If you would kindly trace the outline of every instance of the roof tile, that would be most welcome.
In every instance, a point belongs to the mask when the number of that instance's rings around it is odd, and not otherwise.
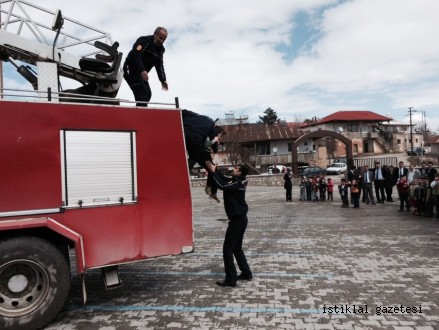
[[[296,125],[286,124],[285,125],[279,124],[270,125],[258,123],[252,123],[254,124],[230,125],[224,126],[227,134],[224,136],[223,141],[226,142],[230,141],[237,142],[269,141],[270,140],[294,140],[305,133]]]
[[[307,126],[313,126],[326,123],[333,122],[361,121],[371,121],[376,122],[389,121],[393,120],[391,117],[385,116],[375,113],[371,111],[357,111],[353,110],[351,111],[339,111],[334,113],[314,122],[309,123]]]

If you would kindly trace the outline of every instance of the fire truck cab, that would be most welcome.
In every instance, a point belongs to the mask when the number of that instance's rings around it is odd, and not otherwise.
[[[176,98],[176,104],[151,104],[147,107],[138,107],[116,98],[122,79],[120,68],[122,54],[109,35],[62,15],[21,0],[0,0],[0,57],[4,66],[13,65],[34,89],[30,92],[1,87],[0,112],[0,329],[38,329],[44,327],[62,308],[69,292],[71,272],[82,278],[84,303],[86,299],[85,273],[91,269],[102,269],[104,283],[108,288],[120,286],[118,265],[169,255],[193,252],[192,204],[181,114]],[[68,91],[60,89],[60,77],[77,80],[83,86]],[[47,23],[35,22],[32,16],[33,11],[44,14],[54,22],[51,29]],[[77,32],[79,27],[88,31],[83,39],[67,30],[66,22]],[[82,50],[92,49],[81,56],[72,50],[77,46]]]

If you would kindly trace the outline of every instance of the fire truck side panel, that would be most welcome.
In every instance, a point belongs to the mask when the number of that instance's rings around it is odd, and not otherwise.
[[[61,186],[59,180],[61,176],[61,171],[59,155],[59,130],[48,128],[53,125],[51,116],[39,114],[40,110],[28,103],[22,103],[0,102],[0,109],[0,147],[1,152],[0,163],[0,186],[0,212],[22,210],[44,209],[60,207]]]
[[[82,205],[70,202],[63,213],[46,214],[83,237],[86,268],[129,262],[157,256],[182,253],[182,247],[193,246],[192,211],[190,188],[180,111],[148,108],[124,108],[120,107],[2,101],[0,107],[0,213],[19,211],[63,208],[63,174],[62,131],[133,132],[135,139],[135,160],[136,194],[133,201],[125,201],[111,205]],[[21,217],[1,217],[0,221],[25,218]]]

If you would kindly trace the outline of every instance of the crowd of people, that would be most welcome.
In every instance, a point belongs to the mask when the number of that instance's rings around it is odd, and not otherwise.
[[[330,200],[333,201],[333,194],[334,184],[331,178],[326,179],[323,175],[321,176],[314,176],[310,178],[304,177],[301,180],[299,184],[300,194],[300,201],[313,201],[313,202]]]
[[[402,160],[397,167],[382,165],[377,160],[373,169],[365,165],[358,168],[354,166],[349,169],[346,178],[342,178],[337,185],[343,208],[347,208],[351,205],[355,208],[360,208],[360,203],[376,205],[378,203],[393,202],[399,199],[399,211],[413,211],[413,214],[439,218],[439,173],[433,166],[433,162],[422,162],[421,167],[417,168],[411,163],[407,168]],[[333,200],[334,183],[330,177],[326,180],[324,176],[307,178],[302,177],[299,185],[300,195],[299,201],[320,201]]]

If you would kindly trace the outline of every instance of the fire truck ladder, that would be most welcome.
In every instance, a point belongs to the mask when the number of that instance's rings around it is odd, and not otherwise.
[[[59,76],[70,78],[84,84],[77,89],[66,91],[74,94],[107,97],[115,97],[122,81],[122,73],[120,69],[122,53],[117,51],[119,43],[113,42],[109,34],[100,30],[67,17],[63,17],[60,10],[54,12],[23,0],[0,0],[0,60],[10,62],[24,78],[32,84],[34,90],[47,91],[48,86],[54,92],[59,90]],[[44,20],[52,20],[52,26],[36,21],[31,17],[37,17]],[[37,74],[30,66],[17,64],[17,60],[38,67]],[[65,97],[62,101],[71,101]],[[86,36],[82,38],[77,35]]]

